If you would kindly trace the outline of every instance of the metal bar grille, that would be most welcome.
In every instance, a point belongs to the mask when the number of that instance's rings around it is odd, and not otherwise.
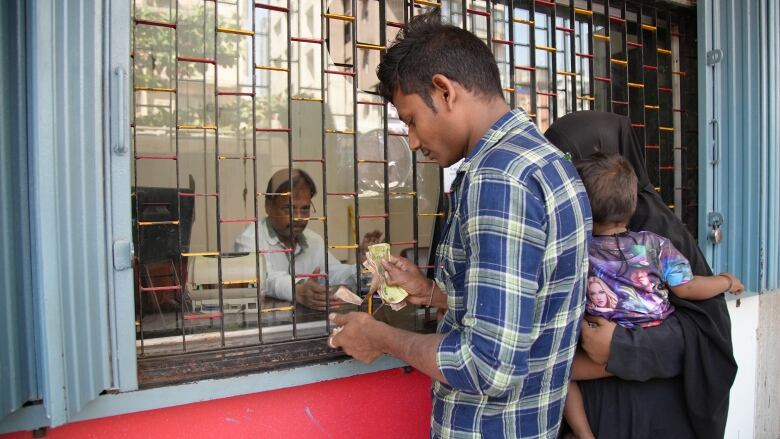
[[[696,198],[682,182],[690,181],[691,141],[685,142],[682,86],[690,61],[677,61],[681,46],[693,44],[675,32],[680,13],[654,6],[618,0],[460,0],[439,2],[416,0],[365,2],[355,0],[175,1],[164,7],[147,0],[134,0],[133,33],[133,186],[138,352],[141,359],[248,346],[283,344],[325,336],[329,330],[326,316],[334,307],[328,300],[323,311],[312,312],[296,302],[278,301],[266,289],[268,257],[287,258],[292,292],[298,281],[320,281],[327,289],[334,285],[334,270],[346,263],[356,278],[355,292],[366,295],[359,245],[364,232],[379,229],[396,254],[406,255],[422,268],[427,268],[433,224],[445,215],[436,202],[444,175],[435,163],[409,151],[406,132],[391,106],[374,93],[376,65],[389,42],[412,16],[439,7],[447,20],[481,37],[496,55],[507,101],[526,110],[542,129],[568,112],[595,108],[628,115],[646,146],[648,172],[666,201],[688,219]],[[322,236],[324,252],[331,251],[339,267],[326,258],[320,273],[295,270],[300,253],[290,248],[264,248],[262,238],[268,197],[287,197],[288,218],[308,221],[308,229]],[[312,175],[319,190],[311,214],[296,213],[291,192],[269,193],[265,185],[274,170],[302,168]],[[247,256],[234,251],[234,242],[244,230],[254,230],[253,249]],[[429,313],[407,315],[416,330],[429,320]],[[237,274],[235,260],[245,256],[249,269]],[[373,299],[363,308],[374,312]]]

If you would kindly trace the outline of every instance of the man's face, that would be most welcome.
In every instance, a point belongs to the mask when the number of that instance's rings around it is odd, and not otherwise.
[[[294,189],[292,200],[293,206],[293,217],[290,216],[289,201],[289,197],[285,196],[277,197],[276,199],[266,201],[265,206],[266,212],[271,226],[279,237],[283,240],[290,241],[295,241],[306,228],[311,212],[311,202],[312,196],[311,191],[306,185],[302,185]],[[292,222],[292,235],[289,227]]]
[[[465,156],[467,140],[463,138],[460,127],[455,124],[452,112],[447,110],[443,105],[436,105],[442,98],[438,89],[431,92],[436,113],[434,112],[417,93],[405,94],[397,87],[393,97],[393,102],[398,112],[400,118],[408,127],[410,148],[414,151],[420,150],[427,159],[435,161],[442,167],[449,167]]]

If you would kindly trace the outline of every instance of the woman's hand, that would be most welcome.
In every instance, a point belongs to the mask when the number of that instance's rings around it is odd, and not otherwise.
[[[594,316],[586,316],[582,324],[582,329],[580,338],[582,347],[590,359],[596,363],[601,364],[607,364],[609,357],[612,338],[616,324],[602,317]]]

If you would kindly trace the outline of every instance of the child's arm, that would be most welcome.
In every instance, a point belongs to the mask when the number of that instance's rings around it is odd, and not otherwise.
[[[584,380],[590,380],[603,378],[611,376],[613,375],[606,371],[606,364],[600,364],[593,361],[582,349],[578,348],[575,355],[570,379],[575,381]]]
[[[741,294],[744,290],[744,286],[739,279],[730,273],[725,272],[714,276],[694,276],[692,280],[684,284],[672,287],[670,287],[671,291],[680,298],[691,300],[703,300],[711,298],[725,292],[730,292],[733,294]]]

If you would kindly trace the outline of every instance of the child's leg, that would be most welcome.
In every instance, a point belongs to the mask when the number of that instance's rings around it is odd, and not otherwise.
[[[606,371],[606,364],[600,364],[595,362],[582,350],[578,348],[576,352],[572,368],[572,375],[570,379],[573,381],[598,379],[608,377],[613,375]]]
[[[571,429],[574,436],[578,439],[595,439],[588,422],[581,393],[579,387],[575,381],[570,382],[564,409],[564,416],[566,421]]]

